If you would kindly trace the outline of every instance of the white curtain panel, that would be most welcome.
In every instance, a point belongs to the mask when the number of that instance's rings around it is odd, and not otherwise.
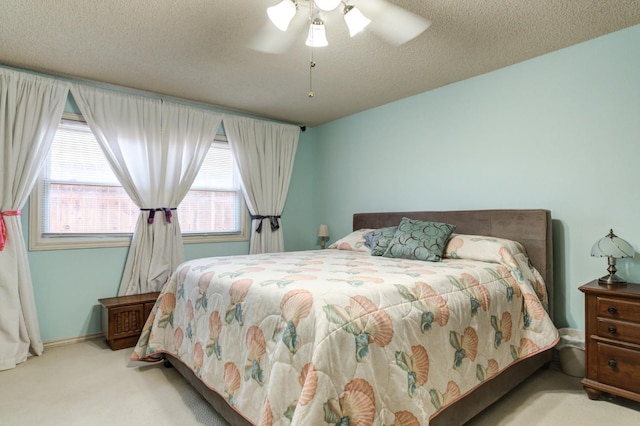
[[[20,210],[26,202],[48,153],[63,112],[69,89],[68,83],[25,73],[0,68],[0,231],[2,235],[0,239],[0,332],[0,370],[7,370],[26,360],[31,353],[41,355],[43,350],[35,304],[31,277],[20,217]]]
[[[119,290],[119,295],[137,294],[161,290],[171,273],[184,259],[183,242],[176,209],[189,190],[203,162],[223,117],[211,111],[139,96],[131,95],[80,85],[72,85],[71,90],[80,110],[99,142],[114,172],[128,194],[141,210],[136,226]]]
[[[296,126],[241,117],[225,115],[223,120],[225,130],[241,179],[242,188],[247,205],[252,216],[250,250],[250,254],[277,252],[284,251],[284,243],[280,217],[286,201],[300,132],[300,128]]]

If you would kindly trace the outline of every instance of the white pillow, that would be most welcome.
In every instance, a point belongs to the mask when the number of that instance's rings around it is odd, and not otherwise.
[[[373,230],[369,228],[363,228],[353,232],[338,240],[331,244],[328,248],[329,249],[346,250],[362,252],[371,253],[371,249],[365,245],[365,240],[364,235]]]

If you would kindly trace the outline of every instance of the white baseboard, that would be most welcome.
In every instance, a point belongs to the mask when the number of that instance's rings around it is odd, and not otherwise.
[[[71,344],[78,343],[98,338],[103,337],[103,333],[95,333],[77,337],[64,339],[54,340],[43,343],[44,349],[51,348],[59,346]]]

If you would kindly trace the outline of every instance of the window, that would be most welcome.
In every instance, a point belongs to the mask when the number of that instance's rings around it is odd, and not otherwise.
[[[30,211],[30,250],[114,246],[125,246],[129,244],[140,210],[130,199],[118,181],[87,124],[78,117],[65,114],[59,126],[41,174],[31,196]],[[226,141],[212,141],[210,149],[191,189],[177,210],[185,243],[196,242],[233,241],[247,239],[247,227],[246,210],[242,198],[231,152]]]

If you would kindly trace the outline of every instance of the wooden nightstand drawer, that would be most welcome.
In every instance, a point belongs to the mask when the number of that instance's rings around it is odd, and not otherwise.
[[[602,343],[598,343],[598,366],[597,381],[614,386],[624,383],[627,390],[640,393],[640,352],[633,350],[618,347]]]
[[[154,292],[135,295],[98,299],[102,306],[102,325],[103,333],[110,347],[114,350],[135,346],[138,340],[147,318],[151,311],[160,292]]]
[[[640,324],[623,321],[619,321],[608,319],[598,318],[597,327],[597,334],[602,337],[609,338],[625,342],[640,344]]]
[[[640,303],[638,302],[621,300],[620,298],[597,297],[597,316],[600,317],[635,322],[640,323]]]

